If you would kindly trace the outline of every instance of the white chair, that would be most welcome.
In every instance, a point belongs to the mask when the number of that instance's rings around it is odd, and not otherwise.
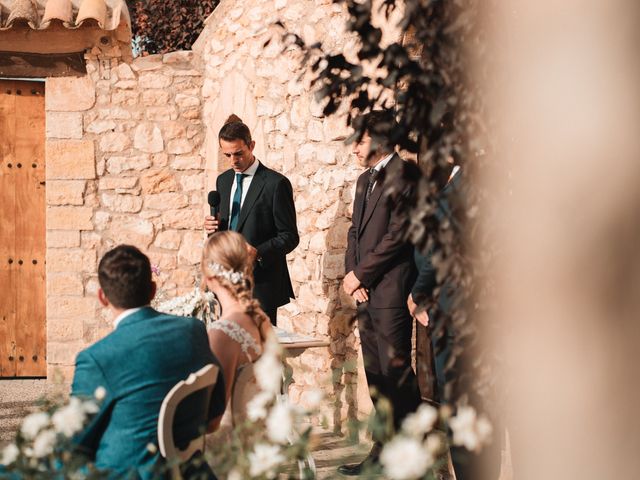
[[[189,460],[198,450],[204,453],[205,445],[205,435],[193,439],[184,450],[177,449],[173,439],[173,426],[176,410],[181,401],[193,393],[200,390],[206,390],[206,405],[209,405],[210,399],[219,374],[219,367],[213,364],[208,364],[196,372],[189,375],[187,379],[179,382],[171,389],[162,402],[158,422],[158,439],[160,452],[163,457],[172,461],[178,460],[182,462]],[[180,478],[179,465],[172,465],[173,478]],[[206,412],[203,412],[202,416],[206,418]]]

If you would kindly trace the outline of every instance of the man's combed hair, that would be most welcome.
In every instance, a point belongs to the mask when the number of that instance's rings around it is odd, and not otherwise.
[[[233,114],[228,117],[219,133],[219,140],[231,141],[242,140],[248,147],[251,143],[252,139],[249,127],[245,124],[242,121],[239,117]]]
[[[128,245],[121,245],[105,253],[100,262],[98,269],[98,277],[100,285],[110,303],[117,308],[135,308],[147,305],[150,301],[153,288],[151,266],[148,257],[135,247]]]

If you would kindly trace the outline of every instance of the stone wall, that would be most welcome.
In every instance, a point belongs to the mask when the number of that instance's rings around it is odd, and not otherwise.
[[[193,66],[193,52],[176,52],[167,55],[138,58],[130,65],[104,54],[87,56],[88,75],[82,78],[50,78],[46,82],[47,242],[47,315],[48,379],[56,379],[56,371],[62,372],[64,380],[71,380],[76,352],[107,334],[113,328],[97,301],[97,261],[107,250],[120,243],[133,244],[145,251],[160,269],[159,286],[167,296],[183,293],[192,288],[197,272],[203,237],[201,216],[204,184],[202,145],[203,137],[200,95],[203,77]]]
[[[207,189],[215,189],[215,178],[227,167],[219,158],[217,132],[230,112],[237,114],[251,127],[257,144],[256,155],[265,165],[286,175],[293,185],[301,241],[299,246],[287,257],[297,299],[279,311],[279,326],[330,340],[330,347],[311,349],[293,361],[295,382],[290,391],[294,401],[305,402],[305,393],[317,386],[323,387],[331,400],[331,411],[325,412],[335,427],[339,428],[343,419],[355,416],[358,409],[367,410],[370,406],[363,374],[358,376],[358,338],[351,321],[354,315],[354,303],[341,295],[339,285],[344,273],[344,254],[355,181],[360,171],[344,143],[348,133],[344,117],[323,117],[321,106],[314,101],[307,80],[297,81],[301,71],[299,52],[290,49],[284,52],[280,39],[282,31],[269,26],[276,20],[282,19],[289,30],[297,33],[310,43],[321,38],[327,48],[353,51],[354,41],[344,34],[345,14],[343,7],[324,0],[288,2],[270,0],[259,3],[222,1],[207,22],[207,27],[193,49],[204,60],[203,117],[207,127],[206,150]]]

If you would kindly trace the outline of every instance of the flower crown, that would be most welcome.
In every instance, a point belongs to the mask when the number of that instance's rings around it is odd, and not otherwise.
[[[209,262],[208,265],[209,270],[212,275],[217,277],[221,277],[225,279],[233,284],[237,284],[241,283],[244,279],[244,273],[227,269],[220,264],[213,262]]]

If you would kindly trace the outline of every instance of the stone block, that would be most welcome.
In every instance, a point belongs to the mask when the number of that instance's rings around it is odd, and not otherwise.
[[[139,150],[146,153],[158,153],[164,150],[164,143],[161,132],[157,125],[149,123],[142,123],[136,128],[134,136],[134,147]]]
[[[202,173],[190,175],[182,175],[180,178],[180,183],[182,190],[186,192],[195,191],[204,191],[204,177]]]
[[[154,225],[151,221],[143,219],[138,216],[119,215],[112,217],[110,228],[103,233],[104,238],[116,244],[125,243],[135,245],[142,250],[146,250],[152,243],[154,236]]]
[[[136,58],[131,65],[132,69],[137,72],[144,72],[156,70],[161,68],[163,64],[162,61],[162,57],[161,53],[156,55],[152,55],[140,57]]]
[[[80,231],[75,231],[71,230],[67,231],[49,230],[46,233],[46,244],[48,248],[65,248],[80,247]]]
[[[71,366],[75,365],[75,360],[78,353],[86,347],[86,344],[82,341],[74,341],[70,342],[48,342],[47,347],[47,362],[50,366],[55,365],[66,365]]]
[[[51,385],[55,388],[61,388],[66,396],[73,379],[75,370],[75,361],[73,365],[56,365],[49,363],[47,365],[47,385]]]
[[[185,125],[178,121],[169,121],[162,124],[162,130],[164,134],[164,138],[168,139],[168,140],[176,138],[183,138],[187,136]]]
[[[151,165],[151,161],[149,155],[137,155],[139,156],[125,157],[120,156],[116,157],[112,157],[107,160],[106,170],[110,173],[116,175],[126,171],[131,171],[139,172],[148,169]]]
[[[323,277],[327,279],[334,280],[342,278],[345,274],[344,253],[336,254],[325,252],[322,256],[322,273]]]
[[[136,213],[141,210],[143,201],[141,197],[127,194],[105,193],[101,195],[101,201],[102,205],[113,212],[128,213]]]
[[[92,215],[93,217],[93,209],[89,207],[61,206],[63,207],[48,207],[46,221],[47,229],[52,230],[93,230]]]
[[[185,232],[178,255],[179,262],[191,265],[196,265],[201,261],[203,244],[204,244],[204,236],[202,231],[197,231],[193,232]]]
[[[146,90],[142,92],[141,100],[143,105],[148,106],[152,106],[165,105],[169,102],[170,96],[169,92],[165,90],[153,89],[155,90]]]
[[[174,106],[165,105],[161,106],[153,106],[146,108],[145,115],[148,120],[157,121],[161,121],[176,120],[178,117],[178,110]]]
[[[178,170],[198,170],[202,168],[202,157],[198,155],[177,155],[171,162],[171,168]]]
[[[94,120],[87,126],[86,131],[89,133],[97,134],[101,134],[107,132],[116,130],[116,123],[111,120]]]
[[[79,275],[70,275],[65,273],[63,274],[47,274],[47,296],[60,296],[65,295],[78,296],[82,296],[83,292],[83,286],[82,277]]]
[[[97,271],[97,254],[95,249],[57,249],[49,248],[47,251],[47,272],[53,273],[66,272],[78,273],[83,272],[93,272]]]
[[[122,63],[116,68],[116,72],[118,76],[118,78],[125,80],[129,80],[134,79],[136,78],[135,74],[131,68],[127,63]]]
[[[201,209],[193,208],[186,209],[172,209],[164,211],[161,216],[162,224],[166,227],[173,229],[184,230],[184,229],[197,230],[202,228],[203,217]]]
[[[164,64],[172,65],[189,64],[193,59],[193,51],[175,51],[163,55],[162,60]]]
[[[80,296],[56,296],[50,295],[47,299],[47,315],[48,319],[56,318],[57,319],[80,318],[94,318],[98,304],[97,299]]]
[[[164,89],[170,86],[172,81],[171,77],[163,75],[162,73],[144,73],[139,76],[139,87],[142,89]]]
[[[171,250],[175,250],[179,248],[182,238],[182,236],[180,232],[176,230],[166,230],[159,233],[156,238],[153,245],[160,248]]]
[[[50,315],[47,322],[47,342],[65,342],[82,340],[84,335],[84,326],[83,317],[74,317],[66,316],[53,319]]]
[[[189,140],[178,138],[180,139],[175,139],[168,142],[167,152],[170,154],[184,154],[191,153],[193,149],[193,144]]]
[[[98,187],[100,191],[109,190],[126,190],[133,189],[137,185],[138,179],[135,177],[101,177],[99,180]]]
[[[324,140],[323,124],[318,120],[313,120],[309,122],[307,129],[307,135],[310,140],[319,142],[323,142]]]
[[[96,98],[96,91],[95,86],[91,77],[87,75],[82,77],[51,77],[46,79],[46,84],[45,107],[47,111],[72,112],[80,112],[90,109],[95,104]]]
[[[179,107],[184,109],[189,108],[196,107],[200,106],[200,101],[198,97],[194,96],[187,95],[181,94],[177,94],[175,98],[175,102]]]
[[[89,140],[48,140],[46,143],[46,165],[47,163],[46,176],[47,180],[62,179],[94,179],[96,175],[95,162],[95,154],[93,141]]]
[[[129,136],[124,133],[118,132],[110,132],[103,135],[102,134],[99,145],[101,151],[111,153],[118,152],[122,152],[127,149],[130,145],[130,140]]]
[[[73,139],[81,139],[83,135],[83,124],[82,113],[78,112],[47,112],[46,117],[46,138]]]
[[[140,181],[142,189],[145,195],[164,192],[174,192],[178,190],[178,185],[175,178],[170,171],[164,170],[157,171],[151,171],[146,173],[141,177]]]
[[[47,205],[83,205],[84,200],[83,198],[87,181],[81,180],[52,180],[47,183],[46,194]]]
[[[116,89],[129,90],[135,89],[138,85],[138,82],[135,80],[122,80],[117,82],[114,86]],[[137,97],[137,91],[136,93],[136,99]],[[116,103],[120,103],[118,102],[113,102]]]
[[[186,195],[178,193],[159,193],[157,194],[149,194],[144,197],[144,203],[145,209],[163,210],[167,208],[175,208],[177,209],[186,207],[189,203]]]

